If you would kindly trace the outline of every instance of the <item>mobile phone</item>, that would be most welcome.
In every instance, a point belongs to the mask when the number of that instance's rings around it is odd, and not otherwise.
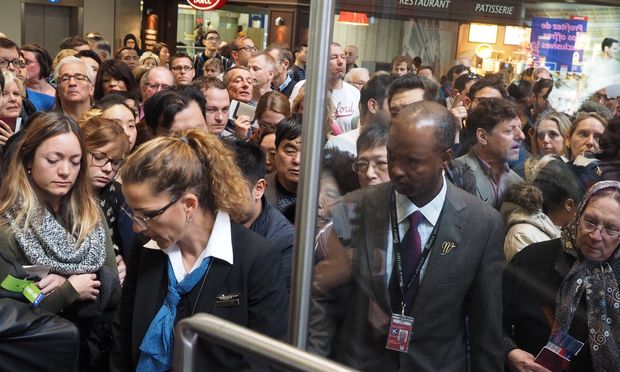
[[[252,120],[254,119],[255,113],[256,108],[246,103],[240,102],[233,99],[230,104],[229,117],[231,119],[237,119],[241,115],[247,116]]]

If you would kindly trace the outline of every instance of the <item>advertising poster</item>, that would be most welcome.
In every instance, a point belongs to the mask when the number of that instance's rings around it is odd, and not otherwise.
[[[531,44],[533,57],[536,65],[543,64],[551,70],[556,71],[581,72],[584,54],[583,50],[575,48],[577,39],[580,34],[587,32],[587,20],[579,19],[561,19],[533,17],[532,21]]]

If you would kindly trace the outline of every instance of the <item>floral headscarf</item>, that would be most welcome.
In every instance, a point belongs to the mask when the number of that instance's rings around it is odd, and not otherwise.
[[[561,238],[563,251],[576,259],[571,266],[567,259],[559,259],[556,263],[556,268],[564,277],[557,294],[555,319],[557,328],[568,333],[573,317],[585,292],[588,336],[588,344],[591,354],[594,371],[618,370],[620,366],[620,291],[614,270],[620,273],[620,249],[616,249],[610,258],[602,262],[595,262],[587,260],[580,252],[575,241],[579,221],[586,207],[593,197],[608,189],[614,189],[620,191],[620,181],[601,181],[592,186],[588,191],[579,205],[574,218],[562,233]],[[615,217],[620,220],[620,215]]]

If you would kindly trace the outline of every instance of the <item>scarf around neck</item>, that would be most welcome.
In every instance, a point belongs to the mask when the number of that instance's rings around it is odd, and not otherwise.
[[[620,189],[620,182],[604,181],[596,184],[587,192],[579,206],[573,221],[562,231],[561,238],[563,255],[556,261],[555,268],[564,278],[557,293],[555,319],[557,328],[565,332],[569,330],[580,301],[585,294],[586,315],[588,335],[588,346],[592,357],[593,369],[597,371],[605,371],[618,370],[620,366],[620,294],[618,282],[613,269],[620,273],[620,248],[616,250],[609,259],[601,262],[588,261],[580,252],[575,241],[579,221],[588,202],[593,196],[603,189],[612,188]],[[574,260],[571,265],[571,256]]]
[[[103,266],[106,256],[105,230],[100,220],[96,227],[78,247],[76,238],[61,225],[47,208],[42,208],[41,218],[27,226],[16,226],[13,222],[15,218],[14,210],[6,213],[4,217],[10,222],[18,244],[32,265],[47,265],[51,267],[51,272],[66,275],[89,273],[97,272]]]
[[[172,362],[173,342],[173,334],[176,317],[177,307],[182,297],[191,291],[207,273],[211,262],[211,256],[204,258],[200,265],[180,282],[177,281],[170,259],[168,259],[167,271],[168,277],[168,292],[164,301],[158,312],[153,319],[141,343],[139,348],[141,352],[136,370],[137,372],[166,371],[170,370]]]

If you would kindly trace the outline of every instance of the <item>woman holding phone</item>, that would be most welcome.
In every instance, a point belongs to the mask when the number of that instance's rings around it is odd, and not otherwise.
[[[23,101],[25,94],[24,86],[19,78],[9,71],[2,72],[4,83],[2,93],[2,97],[0,100],[0,146],[4,146],[9,138],[14,134],[16,127],[18,121],[21,122],[20,116],[22,111]]]

